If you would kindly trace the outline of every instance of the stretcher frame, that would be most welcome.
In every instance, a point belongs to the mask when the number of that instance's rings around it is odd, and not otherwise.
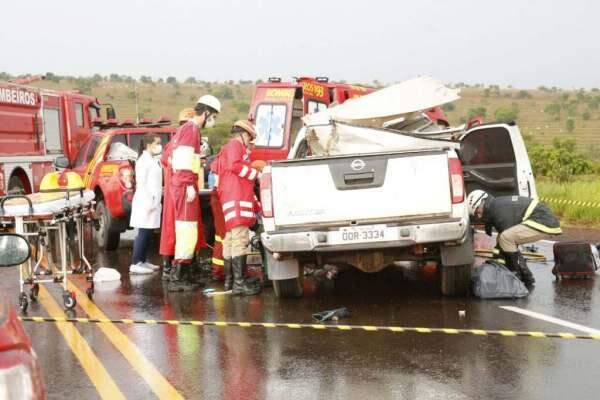
[[[16,233],[25,237],[32,245],[32,240],[36,238],[36,259],[31,258],[19,266],[19,307],[24,314],[28,307],[28,297],[25,291],[26,286],[30,287],[29,298],[33,301],[37,300],[40,284],[55,283],[62,285],[63,293],[63,304],[66,309],[73,309],[77,303],[75,293],[68,290],[68,274],[85,274],[89,285],[85,292],[91,300],[94,292],[93,269],[85,254],[85,247],[84,224],[93,222],[95,201],[86,202],[84,198],[83,189],[59,189],[45,192],[61,192],[65,194],[65,200],[70,201],[71,193],[76,192],[81,196],[79,202],[53,211],[35,212],[31,199],[26,195],[8,195],[0,198],[0,227],[4,229],[13,228]],[[5,208],[5,201],[19,198],[27,200],[29,212],[12,215]],[[68,258],[72,263],[75,261],[70,243],[67,226],[70,222],[75,224],[75,237],[80,266],[69,271]],[[57,264],[54,260],[50,235],[54,231],[58,240],[58,256],[60,260],[58,272],[55,275]],[[48,255],[48,266],[52,274],[52,279],[44,277],[38,272],[45,254]]]

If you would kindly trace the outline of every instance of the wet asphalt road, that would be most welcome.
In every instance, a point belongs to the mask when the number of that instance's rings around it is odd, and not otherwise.
[[[55,323],[24,322],[25,328],[41,361],[48,397],[52,399],[74,398],[87,399],[101,398],[97,385],[106,385],[101,379],[101,366],[85,371],[77,357],[88,344],[90,349],[83,359],[96,357],[121,395],[132,399],[173,398],[173,392],[187,398],[278,399],[597,399],[600,386],[600,342],[585,340],[351,331],[327,331],[303,329],[174,326],[158,325],[110,325],[119,332],[102,330],[98,325],[78,324],[74,326],[80,337],[63,338]],[[346,305],[353,315],[340,323],[352,324],[584,333],[574,329],[504,310],[500,306],[511,305],[600,330],[600,279],[555,282],[550,272],[553,263],[529,263],[537,280],[536,288],[528,298],[519,300],[484,301],[473,298],[445,298],[438,294],[435,272],[409,269],[388,271],[375,275],[366,275],[355,272],[342,273],[333,288],[307,281],[303,300],[278,300],[270,289],[253,298],[218,297],[206,298],[199,292],[192,294],[171,294],[164,290],[159,275],[130,277],[127,273],[131,251],[131,240],[124,240],[119,251],[111,254],[96,252],[93,257],[94,265],[116,267],[122,274],[122,282],[97,284],[94,303],[107,318],[204,320],[312,323],[311,313]],[[0,290],[16,303],[18,289],[16,268],[0,269]],[[28,315],[48,316],[50,298],[29,306]],[[82,297],[74,313],[79,317],[92,316],[93,306]],[[61,307],[60,289],[57,285],[46,285],[50,295]],[[81,276],[73,276],[72,280],[78,288],[85,291],[86,284]],[[540,248],[551,259],[550,244],[539,244]],[[459,317],[459,310],[465,310],[465,317]]]

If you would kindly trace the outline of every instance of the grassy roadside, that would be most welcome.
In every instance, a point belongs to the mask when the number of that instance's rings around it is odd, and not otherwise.
[[[600,176],[594,175],[574,178],[568,183],[561,184],[542,178],[537,179],[537,187],[539,197],[565,200],[582,201],[600,203]],[[583,226],[595,228],[600,228],[600,207],[595,208],[568,204],[559,204],[552,202],[546,202],[561,220],[562,224],[566,226]]]

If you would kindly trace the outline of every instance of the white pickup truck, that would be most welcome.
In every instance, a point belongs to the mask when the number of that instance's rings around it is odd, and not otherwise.
[[[279,297],[301,297],[303,289],[303,265],[309,263],[318,267],[329,263],[348,264],[367,272],[376,272],[398,261],[436,261],[440,269],[440,288],[443,295],[462,295],[469,289],[473,256],[470,223],[466,205],[466,195],[472,190],[481,188],[495,195],[519,195],[537,197],[531,166],[519,128],[513,124],[486,124],[461,133],[456,140],[427,139],[426,149],[415,148],[410,150],[300,158],[301,154],[291,154],[290,159],[273,163],[265,169],[261,181],[264,232],[260,238],[267,252],[269,276]],[[302,145],[297,145],[291,152],[301,152]]]

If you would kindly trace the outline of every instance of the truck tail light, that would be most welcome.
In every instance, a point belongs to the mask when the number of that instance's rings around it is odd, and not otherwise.
[[[452,202],[452,204],[462,203],[464,200],[464,181],[462,167],[461,163],[459,159],[455,157],[449,157],[449,165],[450,177]]]
[[[133,189],[134,183],[134,174],[133,169],[129,166],[125,166],[127,167],[121,167],[119,170],[119,179],[123,187],[127,189]]]
[[[263,216],[269,218],[273,218],[272,184],[270,167],[266,166],[264,169],[262,175],[260,179],[260,193]]]

